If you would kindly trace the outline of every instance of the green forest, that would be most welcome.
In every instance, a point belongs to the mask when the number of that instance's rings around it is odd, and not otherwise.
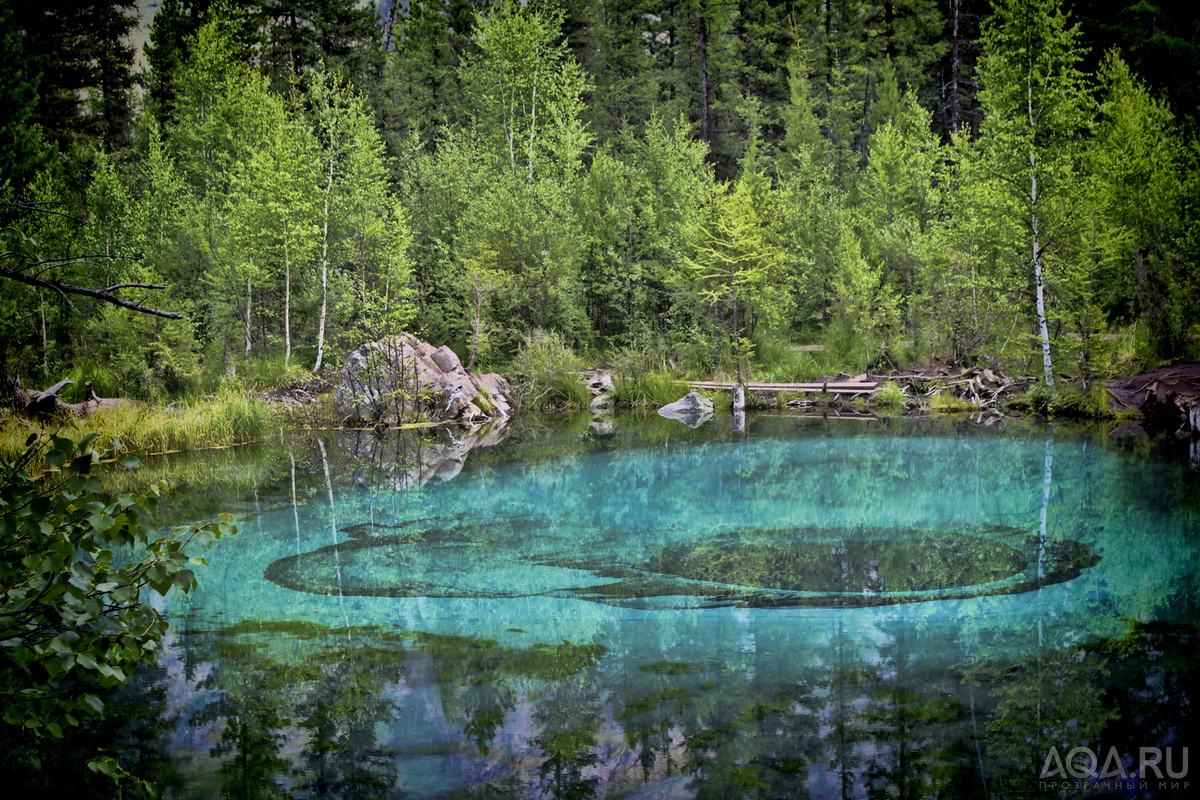
[[[127,0],[4,1],[0,6],[0,211],[5,239],[0,274],[0,382],[39,389],[64,378],[92,382],[99,395],[157,401],[198,396],[229,384],[259,388],[333,374],[345,353],[400,330],[453,349],[475,370],[518,370],[523,353],[549,342],[581,363],[608,363],[630,374],[731,376],[740,360],[757,380],[802,381],[841,370],[885,372],[939,359],[1037,376],[1053,388],[1195,354],[1200,252],[1200,11],[1186,1],[1067,3],[1051,0],[583,0],[569,3],[414,0],[363,7],[352,0],[162,1],[136,50],[137,6]]]

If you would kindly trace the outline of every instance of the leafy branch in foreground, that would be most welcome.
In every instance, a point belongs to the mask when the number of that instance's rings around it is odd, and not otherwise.
[[[113,452],[98,453],[92,446],[97,437],[91,433],[78,441],[56,436],[40,442],[32,435],[23,454],[14,460],[0,459],[0,706],[3,710],[0,737],[8,746],[0,762],[8,773],[15,767],[37,771],[42,766],[37,752],[52,739],[61,739],[65,729],[104,712],[103,695],[126,680],[141,663],[153,663],[169,624],[148,601],[148,589],[164,596],[173,586],[189,593],[197,584],[192,566],[206,563],[187,551],[237,531],[231,516],[221,515],[220,521],[175,528],[168,533],[148,532],[143,523],[167,485],[164,480],[139,493],[107,498],[93,467]],[[153,785],[131,778],[110,756],[100,755],[87,766],[142,794],[153,794]],[[32,476],[29,466],[44,448],[45,461],[57,470],[41,476]],[[123,466],[136,470],[138,459],[126,457]]]

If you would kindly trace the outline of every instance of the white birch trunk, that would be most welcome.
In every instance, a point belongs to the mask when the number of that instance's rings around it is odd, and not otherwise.
[[[244,330],[245,340],[245,353],[248,358],[252,349],[252,323],[251,319],[252,299],[252,283],[253,261],[249,261],[250,267],[247,272],[247,296],[245,320]]]
[[[1050,342],[1045,309],[1044,292],[1044,277],[1038,225],[1038,191],[1036,153],[1031,138],[1029,156],[1031,172],[1030,177],[1030,198],[1032,241],[1032,252],[1035,276],[1036,300],[1036,307],[1043,358],[1045,384],[1050,388],[1054,388]],[[1036,133],[1036,124],[1034,114],[1032,91],[1032,65],[1027,75],[1027,109],[1031,136]]]
[[[290,260],[285,246],[285,304],[284,315],[285,337],[285,365],[290,361],[291,351],[290,320]]]
[[[334,167],[334,160],[330,157],[323,213],[321,276],[321,302],[318,325],[317,355],[313,373],[319,372],[323,364],[323,352],[327,311],[328,250],[329,240],[329,222],[330,204]]]

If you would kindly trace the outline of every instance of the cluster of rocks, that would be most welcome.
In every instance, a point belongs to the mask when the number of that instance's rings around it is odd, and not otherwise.
[[[595,439],[611,439],[616,434],[613,420],[609,417],[614,405],[615,384],[610,373],[604,369],[582,371],[581,379],[592,395],[588,408],[593,417],[588,424],[588,435]],[[690,392],[682,398],[659,409],[658,414],[662,417],[679,421],[695,429],[713,418],[713,401],[695,392]]]
[[[503,376],[493,373],[478,375],[465,369],[456,354],[448,347],[434,347],[406,333],[363,345],[345,359],[334,393],[335,408],[346,424],[395,425],[421,416],[433,422],[451,421],[477,423],[509,418],[512,410],[509,385]]]

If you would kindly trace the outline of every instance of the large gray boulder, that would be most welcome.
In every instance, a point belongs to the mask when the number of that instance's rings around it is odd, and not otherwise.
[[[659,409],[658,414],[664,417],[682,422],[690,427],[695,428],[712,418],[714,407],[712,400],[694,392],[690,392],[682,398]]]
[[[436,348],[406,333],[363,345],[346,358],[337,380],[334,397],[335,408],[347,423],[394,424],[413,420],[420,412],[433,421],[453,420],[470,423],[509,418],[511,411],[508,383],[502,376],[494,373],[477,375],[465,369],[455,353],[447,347]]]

